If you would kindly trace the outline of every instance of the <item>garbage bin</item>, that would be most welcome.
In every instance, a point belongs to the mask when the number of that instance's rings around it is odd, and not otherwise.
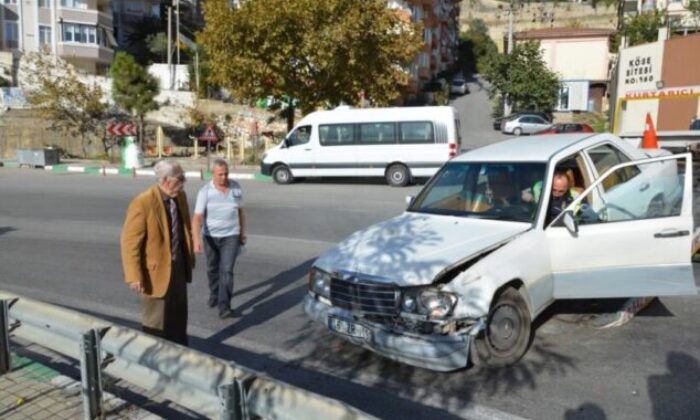
[[[49,148],[44,149],[17,149],[16,153],[19,164],[19,166],[25,165],[33,168],[36,167],[44,167],[50,165],[55,165],[59,163],[59,155],[57,149]]]

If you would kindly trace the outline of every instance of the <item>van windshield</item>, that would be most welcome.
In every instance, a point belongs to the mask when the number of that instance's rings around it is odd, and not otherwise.
[[[541,190],[544,180],[546,163],[470,162],[451,162],[444,166],[418,196],[408,210],[414,212],[511,221],[533,222],[536,214],[541,194],[532,194],[533,189]]]

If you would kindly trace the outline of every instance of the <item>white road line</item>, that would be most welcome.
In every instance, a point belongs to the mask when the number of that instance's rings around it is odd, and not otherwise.
[[[68,166],[67,169],[68,172],[84,173],[85,171],[85,167],[79,166]]]
[[[155,176],[155,172],[154,170],[142,169],[137,169],[135,172],[137,176],[142,176],[140,175],[149,176]]]
[[[105,168],[104,172],[108,175],[118,175],[119,173],[119,169],[115,168]]]

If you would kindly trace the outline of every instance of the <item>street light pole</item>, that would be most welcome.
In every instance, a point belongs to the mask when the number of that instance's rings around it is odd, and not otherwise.
[[[180,65],[181,64],[180,57],[180,1],[178,0],[172,0],[177,3],[176,4],[176,44],[177,60],[177,64]]]

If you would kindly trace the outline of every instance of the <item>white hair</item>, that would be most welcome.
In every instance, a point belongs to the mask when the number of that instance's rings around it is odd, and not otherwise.
[[[212,169],[215,167],[222,167],[228,170],[229,168],[228,162],[224,159],[220,158],[216,158],[213,162],[212,165]]]
[[[183,170],[179,163],[169,160],[161,160],[154,165],[154,170],[159,184],[161,184],[169,178],[174,178],[179,176],[183,174]]]

